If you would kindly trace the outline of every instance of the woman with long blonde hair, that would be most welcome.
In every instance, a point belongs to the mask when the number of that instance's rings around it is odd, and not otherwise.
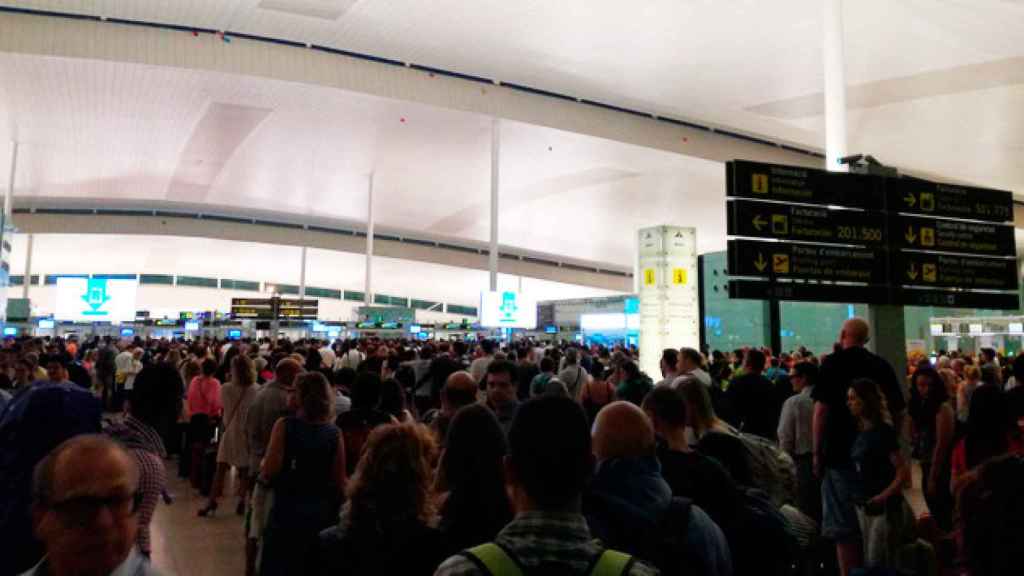
[[[207,505],[198,512],[199,516],[213,515],[217,509],[217,500],[222,494],[226,476],[233,466],[237,472],[237,482],[236,491],[238,499],[236,512],[239,516],[244,514],[249,485],[249,453],[248,438],[245,431],[248,413],[260,388],[256,383],[255,369],[252,360],[244,355],[236,355],[231,362],[230,381],[221,388],[221,400],[224,410],[220,444],[217,453],[217,467]]]

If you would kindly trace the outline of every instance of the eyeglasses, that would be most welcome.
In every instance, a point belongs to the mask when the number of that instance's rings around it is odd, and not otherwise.
[[[136,513],[141,503],[142,497],[141,491],[132,494],[103,497],[81,496],[57,502],[49,502],[49,507],[55,511],[67,525],[86,527],[92,525],[101,509],[106,508],[117,518],[126,518]]]

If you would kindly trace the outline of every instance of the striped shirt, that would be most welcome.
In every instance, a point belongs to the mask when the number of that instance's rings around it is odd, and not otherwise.
[[[542,565],[556,564],[565,566],[568,574],[585,574],[605,548],[591,536],[586,520],[581,514],[533,511],[520,514],[497,535],[495,542],[513,557],[527,573]],[[449,557],[435,572],[435,576],[487,576],[476,563],[462,555]],[[658,574],[657,570],[639,561],[634,561],[627,573],[628,576],[652,576]]]

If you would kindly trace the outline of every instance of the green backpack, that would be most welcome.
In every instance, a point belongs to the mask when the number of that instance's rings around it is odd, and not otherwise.
[[[525,576],[524,571],[517,561],[512,557],[501,547],[494,543],[487,543],[462,552],[462,555],[469,559],[486,573],[492,576]],[[632,556],[612,550],[605,550],[596,561],[588,572],[589,576],[625,576],[631,568],[634,561]]]

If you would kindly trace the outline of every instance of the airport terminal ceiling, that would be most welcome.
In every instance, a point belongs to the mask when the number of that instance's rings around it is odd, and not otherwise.
[[[488,237],[490,117],[302,83],[204,70],[5,52],[0,53],[0,136],[21,141],[15,205],[31,205],[32,199],[178,201],[362,221],[366,216],[366,175],[375,171],[377,223],[382,227],[477,241]],[[778,139],[815,149],[823,144],[819,2],[695,2],[613,3],[469,2],[323,2],[308,0],[69,1],[1,1],[0,6],[60,11],[241,32],[340,48],[511,82]],[[896,3],[875,0],[845,4],[850,152],[868,152],[890,165],[957,181],[1024,191],[1024,166],[1017,162],[1024,140],[1016,126],[1024,124],[1024,2],[911,1]],[[502,121],[500,242],[504,245],[632,269],[634,229],[660,223],[698,226],[701,252],[724,249],[724,181],[721,163],[520,122]],[[0,170],[9,157],[2,142]]]

